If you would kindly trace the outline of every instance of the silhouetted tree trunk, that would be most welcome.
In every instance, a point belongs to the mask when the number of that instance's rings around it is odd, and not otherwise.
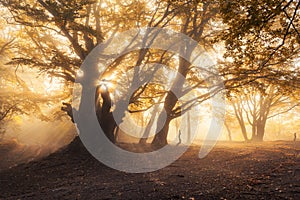
[[[252,141],[254,137],[255,138],[257,134],[257,124],[256,117],[253,117],[253,122],[251,123],[250,124],[252,128],[252,134],[251,139]]]
[[[156,106],[155,104],[153,111],[151,113],[151,118],[149,122],[150,123],[148,123],[142,138],[139,140],[139,144],[146,144],[148,138],[150,134],[151,129],[155,121],[155,118],[159,110],[159,104],[157,104]],[[160,101],[162,100],[162,96],[159,100]]]
[[[171,119],[172,118],[168,117],[167,118],[164,125],[163,126],[163,127],[155,136],[152,142],[152,145],[156,148],[160,148],[166,145],[167,145],[167,137],[169,129],[169,125],[171,121]],[[160,120],[164,120],[160,117],[163,115],[159,115],[161,116],[157,119]]]
[[[264,119],[260,120],[259,119],[256,123],[256,134],[252,135],[252,141],[261,142],[262,142],[264,137],[265,131],[266,120]]]
[[[224,124],[228,133],[229,142],[230,141],[232,141],[232,137],[231,134],[232,136],[231,131],[229,127],[227,122],[225,121],[224,120]]]
[[[263,141],[263,139],[265,132],[265,122],[261,122],[263,123],[258,124],[257,131],[257,139],[256,137],[257,141]]]
[[[178,100],[176,96],[172,91],[177,92],[175,93],[180,94],[182,92],[182,88],[184,81],[182,78],[183,77],[185,78],[188,72],[190,64],[188,61],[183,58],[179,58],[179,66],[178,73],[173,83],[172,88],[167,94],[164,104],[164,108],[167,115],[165,122],[162,126],[158,125],[156,128],[163,127],[155,136],[152,142],[152,146],[155,148],[160,148],[166,145],[167,145],[167,139],[169,128],[170,123],[173,118],[173,114],[175,113],[172,112]],[[158,123],[159,123],[163,123],[164,116],[161,112],[158,119]],[[190,48],[186,53],[186,57],[189,57],[192,51]]]
[[[172,91],[175,91],[181,94],[184,81],[182,78],[186,78],[191,64],[183,58],[191,58],[192,53],[196,47],[194,44],[188,44],[181,46],[181,53],[183,53],[179,59],[178,73],[172,85],[171,90],[167,94],[165,101],[164,106],[167,116],[167,118],[163,127],[155,136],[151,144],[156,148],[160,148],[167,144],[167,137],[171,120],[175,118],[172,112],[178,100]],[[215,17],[217,12],[213,9],[216,4],[208,2],[203,2],[202,12],[198,13],[194,13],[199,9],[198,4],[191,3],[190,6],[191,10],[184,10],[181,16],[182,23],[181,25],[180,32],[199,42],[202,37],[206,27],[209,23],[211,18]],[[160,115],[158,119],[158,123],[162,123],[159,121],[164,116]]]
[[[247,134],[247,132],[245,124],[243,117],[241,105],[240,106],[239,102],[231,104],[233,105],[234,111],[239,123],[242,133],[243,136],[245,141],[249,141]]]
[[[154,121],[156,115],[154,114],[153,114],[148,124],[147,125],[147,126],[143,134],[143,137],[139,140],[139,144],[146,144],[148,138],[150,134],[150,131],[153,125]]]
[[[95,101],[95,108],[98,121],[103,131],[109,140],[113,143],[115,143],[115,136],[114,134],[116,126],[117,126],[115,121],[111,110],[112,104],[110,94],[108,90],[105,86],[101,88],[101,86],[97,86],[97,88],[95,96],[96,100]],[[102,106],[100,103],[100,95],[102,100]]]

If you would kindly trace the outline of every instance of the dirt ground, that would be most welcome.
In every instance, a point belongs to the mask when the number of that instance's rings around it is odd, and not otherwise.
[[[0,172],[0,199],[296,199],[300,199],[300,166],[299,149],[300,143],[286,142],[268,142],[252,144],[241,143],[219,142],[210,154],[203,159],[198,159],[199,146],[193,146],[179,159],[168,167],[155,172],[139,174],[133,174],[121,172],[108,168],[96,160],[81,148],[75,149],[76,144],[72,144],[47,157],[11,168]]]

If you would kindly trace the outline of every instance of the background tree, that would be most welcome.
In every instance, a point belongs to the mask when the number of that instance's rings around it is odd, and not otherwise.
[[[244,138],[248,140],[246,132],[245,121],[251,124],[252,128],[252,140],[262,140],[264,134],[265,124],[271,111],[276,108],[276,104],[283,103],[286,97],[295,95],[295,91],[299,91],[299,69],[298,60],[300,47],[299,20],[299,2],[291,0],[289,1],[268,1],[270,0],[258,1],[250,0],[248,1],[234,1],[220,2],[220,14],[225,28],[218,37],[217,41],[223,41],[226,49],[225,58],[225,63],[220,63],[220,71],[225,80],[225,85],[229,94],[237,92],[234,99],[230,98]],[[249,92],[248,84],[250,87],[253,92]],[[288,111],[290,107],[285,107]]]
[[[280,114],[286,113],[294,108],[300,104],[292,99],[296,98],[292,93],[280,90],[280,88],[273,85],[268,85],[263,88],[252,87],[250,86],[242,88],[236,95],[230,97],[230,101],[232,106],[234,110],[235,115],[239,123],[243,137],[244,137],[245,141],[263,141],[267,120]],[[251,127],[251,137],[249,140],[246,127],[248,123]]]

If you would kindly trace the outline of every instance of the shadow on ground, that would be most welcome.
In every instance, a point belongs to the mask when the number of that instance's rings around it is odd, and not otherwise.
[[[170,166],[155,172],[139,174],[130,174],[110,169],[96,160],[81,146],[79,141],[75,140],[70,145],[47,157],[11,168],[0,172],[0,199],[296,199],[300,199],[300,160],[297,148],[300,143],[284,142],[266,142],[262,144],[251,144],[219,142],[212,152],[203,159],[197,158],[200,146],[193,146],[179,159]]]

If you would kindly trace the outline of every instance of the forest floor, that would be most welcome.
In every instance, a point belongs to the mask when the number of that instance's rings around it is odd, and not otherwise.
[[[46,157],[10,168],[0,172],[0,199],[206,199],[300,199],[300,160],[299,151],[300,143],[277,141],[279,142],[249,143],[241,143],[219,142],[208,156],[203,159],[198,159],[199,146],[193,146],[180,158],[169,166],[157,171],[149,173],[133,174],[118,171],[105,166],[96,160],[83,149],[76,150],[72,144]]]

